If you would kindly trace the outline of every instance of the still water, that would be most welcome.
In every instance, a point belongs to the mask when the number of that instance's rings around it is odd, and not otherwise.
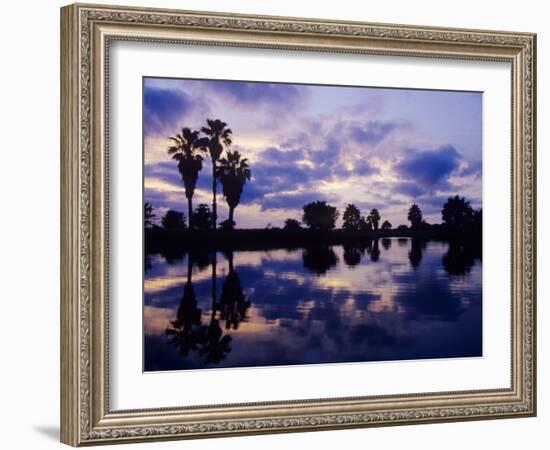
[[[146,256],[144,290],[144,370],[149,371],[371,361],[482,356],[482,271],[480,251],[460,244],[437,241],[421,241],[405,238],[388,238],[355,245],[252,251],[217,252],[214,265],[213,254],[187,254],[177,257],[154,254]]]

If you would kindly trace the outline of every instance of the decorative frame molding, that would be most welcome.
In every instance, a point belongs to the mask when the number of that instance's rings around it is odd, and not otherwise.
[[[532,416],[536,414],[536,266],[536,188],[535,131],[536,39],[535,34],[304,19],[74,4],[61,9],[61,410],[61,441],[74,446],[150,440],[206,437],[464,420]],[[131,411],[110,411],[108,394],[108,238],[108,112],[107,108],[109,43],[113,40],[134,40],[148,42],[194,43],[229,46],[413,56],[418,57],[508,61],[512,68],[512,383],[510,389],[295,401]]]

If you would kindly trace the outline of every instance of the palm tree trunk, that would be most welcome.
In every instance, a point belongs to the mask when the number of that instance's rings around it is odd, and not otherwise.
[[[217,189],[216,174],[216,160],[212,159],[213,173],[213,179],[212,184],[213,182],[212,188],[213,194],[212,215],[212,227],[215,231],[217,224],[217,212],[216,193]]]
[[[230,250],[227,254],[227,257],[229,265],[229,272],[232,273],[234,272],[233,257],[233,251]]]
[[[234,209],[234,207],[230,207],[229,210],[229,221],[232,222],[233,222],[234,212],[235,207]]]
[[[188,198],[188,222],[190,231],[192,228],[193,230],[193,222],[192,217],[193,213],[192,208],[192,198]]]

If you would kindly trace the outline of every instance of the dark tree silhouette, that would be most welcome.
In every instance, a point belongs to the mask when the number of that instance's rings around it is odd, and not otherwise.
[[[345,210],[343,217],[343,224],[342,228],[347,231],[358,231],[359,229],[361,218],[360,210],[353,204],[348,204]]]
[[[480,209],[476,211],[473,211],[472,220],[472,226],[475,231],[479,233],[480,237],[482,233],[482,224],[483,222],[482,209]]]
[[[321,230],[326,231],[334,229],[336,221],[339,215],[338,210],[334,207],[329,205],[324,201],[316,201],[305,205],[303,208],[303,217],[302,221],[314,230]]]
[[[247,320],[246,313],[250,306],[250,302],[246,300],[241,284],[240,279],[234,268],[233,261],[233,252],[226,252],[226,257],[229,263],[229,272],[224,281],[222,287],[219,304],[219,308],[221,312],[221,319],[225,321],[225,328],[228,330],[232,329],[237,330],[240,323]]]
[[[419,228],[423,221],[423,217],[422,212],[420,208],[417,204],[413,204],[409,209],[408,213],[407,218],[411,223],[411,228],[414,229]]]
[[[216,197],[217,189],[217,162],[223,152],[224,144],[228,149],[232,142],[232,130],[228,128],[226,123],[218,119],[207,119],[207,127],[202,127],[201,131],[208,136],[208,142],[207,147],[209,151],[212,163],[212,189],[213,193],[212,212],[212,229],[216,229],[217,217],[217,201]]]
[[[144,225],[147,229],[153,226],[153,221],[156,217],[153,206],[149,203],[145,203],[144,206]]]
[[[450,241],[448,250],[442,258],[442,263],[445,270],[449,275],[460,276],[468,274],[474,264],[476,257],[480,257],[481,246],[476,243],[468,242],[458,239]]]
[[[374,244],[371,249],[370,254],[371,261],[376,262],[379,260],[380,254],[379,245],[379,241],[380,240],[376,239],[374,240]]]
[[[390,249],[392,244],[392,240],[388,238],[383,238],[381,241],[383,247],[386,251]]]
[[[307,247],[303,250],[303,266],[319,276],[328,272],[332,267],[336,266],[338,262],[338,258],[330,246],[322,245]]]
[[[237,151],[233,151],[227,150],[227,157],[219,159],[219,165],[217,168],[217,174],[222,184],[223,194],[229,207],[229,216],[227,220],[227,228],[233,228],[234,224],[234,209],[238,206],[245,183],[251,178],[251,173],[246,158],[241,159],[241,154]]]
[[[205,151],[205,146],[208,141],[204,138],[199,138],[199,131],[192,131],[186,127],[182,129],[180,134],[170,137],[174,145],[168,148],[168,152],[178,163],[178,168],[184,184],[185,193],[188,203],[188,215],[190,219],[190,228],[193,228],[192,217],[192,199],[195,190],[199,172],[202,168],[203,157],[199,152]]]
[[[172,210],[168,210],[162,218],[161,223],[164,229],[169,230],[182,230],[186,228],[184,213]]]
[[[184,290],[183,297],[177,311],[177,316],[175,320],[170,322],[172,326],[166,330],[169,340],[178,347],[180,355],[187,356],[190,351],[194,351],[198,349],[198,345],[201,340],[201,336],[199,327],[201,324],[201,311],[198,307],[195,293],[192,281],[192,266],[193,264],[191,255],[189,255],[187,265],[187,280],[184,286]]]
[[[200,271],[204,270],[211,265],[212,260],[211,253],[208,249],[202,248],[198,248],[193,250],[193,265]]]
[[[390,230],[392,228],[392,224],[387,220],[385,220],[382,224],[381,229],[384,230]]]
[[[422,258],[423,254],[423,250],[425,243],[418,239],[411,239],[411,248],[408,255],[411,266],[415,269],[420,265]]]
[[[372,229],[372,224],[371,217],[369,216],[365,218],[364,216],[361,216],[359,223],[359,230],[364,232],[365,231],[371,231]]]
[[[353,243],[347,243],[343,245],[343,254],[344,262],[350,267],[354,267],[360,264],[362,256],[364,252],[357,244]]]
[[[370,219],[374,230],[378,230],[379,224],[380,219],[381,219],[379,211],[375,208],[373,208],[370,213],[369,216]]]
[[[302,228],[301,224],[298,220],[289,218],[285,220],[285,223],[283,228],[288,231],[295,231],[302,230]]]
[[[409,238],[399,238],[397,239],[399,247],[404,247],[408,245]]]
[[[212,229],[213,216],[208,205],[206,204],[199,204],[194,213],[193,214],[193,220],[194,226],[198,229],[203,230]]]
[[[464,228],[470,224],[471,224],[473,216],[473,210],[469,202],[465,200],[466,199],[457,195],[453,197],[450,197],[444,205],[442,211],[442,219],[446,226],[452,229],[457,230]]]
[[[217,364],[224,360],[229,352],[231,351],[231,345],[232,337],[229,335],[224,335],[218,320],[215,317],[215,309],[211,317],[210,323],[206,329],[203,329],[203,333],[199,350],[199,354],[205,357],[205,364]]]

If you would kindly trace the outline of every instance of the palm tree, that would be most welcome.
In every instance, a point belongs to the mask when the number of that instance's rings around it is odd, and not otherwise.
[[[380,215],[379,211],[375,208],[373,208],[370,213],[369,216],[374,230],[378,230],[378,225],[381,218]]]
[[[206,138],[199,138],[199,131],[193,131],[186,127],[182,129],[180,134],[170,137],[174,144],[168,148],[168,152],[178,163],[178,169],[181,175],[185,189],[185,193],[188,203],[189,229],[193,228],[192,218],[193,214],[192,201],[198,177],[199,172],[202,168],[203,157],[197,152],[204,151],[206,143]]]
[[[449,198],[444,205],[441,213],[443,222],[449,227],[455,229],[460,229],[471,223],[473,215],[473,210],[470,204],[470,202],[466,201],[464,197],[460,197],[458,195]]]
[[[220,158],[220,164],[217,169],[217,175],[219,176],[223,189],[223,194],[229,207],[229,213],[228,224],[231,229],[234,225],[234,209],[238,206],[240,199],[246,180],[250,180],[251,174],[246,158],[242,159],[240,153],[236,150],[232,152],[228,150],[226,158]]]
[[[209,137],[207,146],[209,151],[212,162],[212,181],[213,201],[212,205],[213,223],[213,229],[216,229],[217,219],[217,206],[216,202],[217,182],[217,175],[216,164],[222,153],[224,145],[228,148],[232,143],[232,130],[228,128],[226,123],[218,119],[207,119],[207,126],[201,129],[202,132]]]
[[[422,212],[420,208],[417,204],[412,204],[409,210],[407,218],[411,223],[411,228],[415,229],[419,227],[422,223],[423,221],[423,217]]]

